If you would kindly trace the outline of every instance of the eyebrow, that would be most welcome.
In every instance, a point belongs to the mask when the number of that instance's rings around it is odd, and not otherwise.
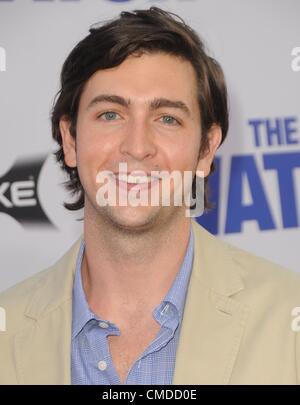
[[[181,110],[189,117],[191,116],[191,112],[187,105],[183,101],[179,100],[172,100],[164,98],[155,98],[149,102],[150,110],[153,111],[160,108],[167,107],[172,108],[176,108]],[[87,110],[98,104],[103,102],[107,102],[117,104],[127,108],[129,107],[131,103],[130,99],[126,99],[120,96],[111,94],[101,94],[92,99],[88,105]]]

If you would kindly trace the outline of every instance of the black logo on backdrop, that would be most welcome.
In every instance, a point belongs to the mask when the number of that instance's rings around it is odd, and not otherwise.
[[[41,206],[37,190],[37,186],[40,173],[47,156],[41,156],[26,160],[22,159],[17,160],[13,166],[4,176],[0,177],[0,213],[4,213],[9,215],[19,222],[24,226],[31,225],[39,225],[54,226],[51,222]]]

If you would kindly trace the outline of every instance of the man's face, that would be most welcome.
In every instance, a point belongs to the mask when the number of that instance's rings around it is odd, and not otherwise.
[[[81,96],[78,110],[76,148],[68,129],[69,122],[61,120],[61,128],[66,164],[71,167],[77,166],[81,182],[85,192],[85,205],[89,205],[95,212],[117,226],[135,229],[142,228],[164,222],[173,215],[184,215],[186,207],[177,207],[172,204],[168,207],[156,206],[111,206],[101,207],[97,204],[96,196],[99,185],[96,181],[97,174],[101,171],[111,171],[118,174],[120,162],[127,163],[128,174],[141,171],[149,175],[151,171],[166,171],[170,173],[175,170],[180,172],[202,170],[208,173],[215,148],[206,159],[198,161],[201,136],[200,114],[196,91],[196,75],[191,63],[170,55],[159,53],[128,57],[121,65],[114,68],[97,71],[88,81]],[[108,100],[107,95],[112,96]]]

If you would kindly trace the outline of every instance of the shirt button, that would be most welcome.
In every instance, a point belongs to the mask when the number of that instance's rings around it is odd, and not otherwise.
[[[99,327],[105,329],[106,329],[110,326],[105,322],[99,322]]]
[[[107,366],[107,363],[103,360],[102,360],[98,362],[98,369],[102,371],[106,370]]]

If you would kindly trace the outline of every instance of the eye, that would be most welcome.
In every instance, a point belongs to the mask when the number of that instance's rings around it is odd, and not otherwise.
[[[180,125],[180,124],[174,117],[167,115],[164,116],[160,118],[164,119],[163,120],[163,122],[169,125]]]
[[[101,119],[105,121],[112,121],[116,120],[116,116],[119,116],[119,114],[115,112],[111,111],[106,111],[108,112],[105,112],[97,116],[97,118]]]

